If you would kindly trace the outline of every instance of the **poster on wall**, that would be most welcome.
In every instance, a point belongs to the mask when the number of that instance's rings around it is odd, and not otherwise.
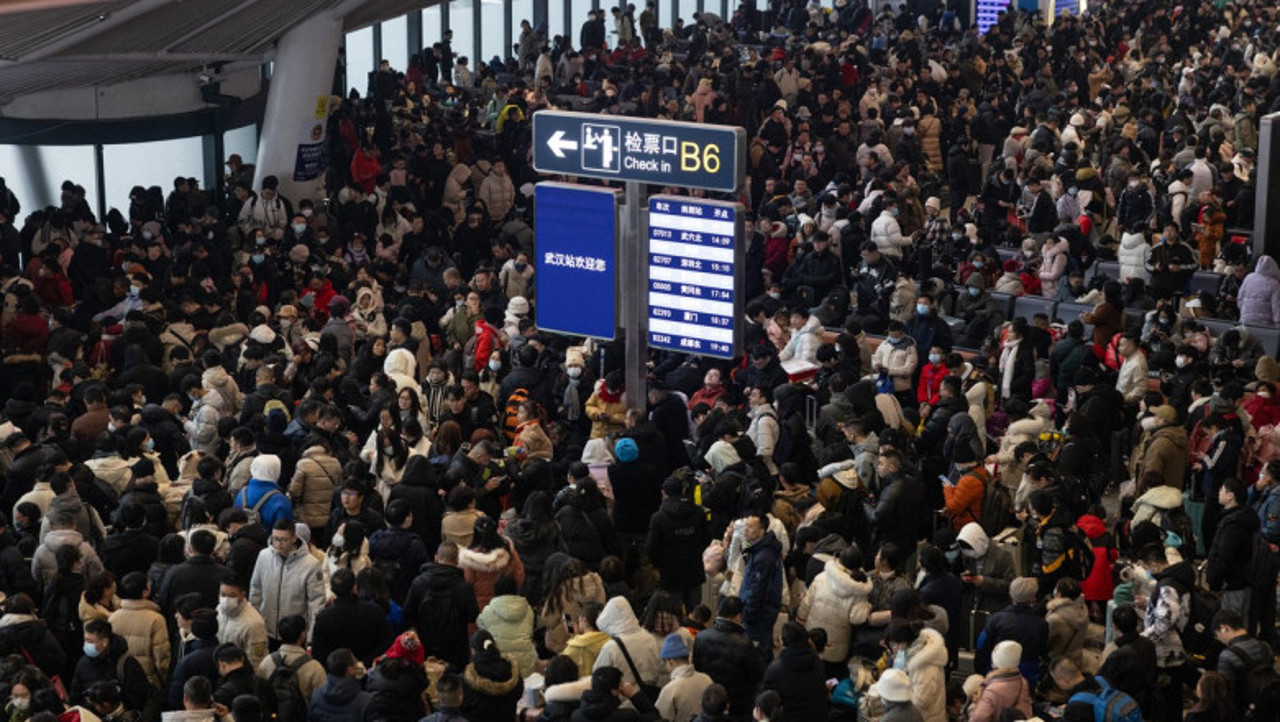
[[[298,142],[293,181],[307,181],[316,179],[327,165],[326,150],[326,130],[329,107],[329,95],[317,96],[313,113],[308,114],[304,121]]]

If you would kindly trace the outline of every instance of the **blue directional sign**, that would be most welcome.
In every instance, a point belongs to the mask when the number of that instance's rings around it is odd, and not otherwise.
[[[740,345],[743,295],[742,205],[735,203],[706,201],[670,196],[653,196],[649,204],[647,321],[649,347],[723,358],[732,358]]]
[[[537,184],[535,191],[535,235],[537,254],[535,266],[537,324],[539,329],[573,335],[610,340],[615,337],[616,244],[617,230],[617,194],[613,190],[567,184],[545,182]]]
[[[746,138],[743,128],[560,111],[538,111],[533,116],[534,167],[540,172],[732,192],[742,184],[745,167]]]

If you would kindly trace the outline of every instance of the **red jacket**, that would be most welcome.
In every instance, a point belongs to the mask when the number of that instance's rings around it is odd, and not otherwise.
[[[26,314],[18,313],[5,329],[4,338],[5,347],[27,352],[44,353],[50,336],[50,330],[46,320],[39,314]]]
[[[1094,515],[1084,514],[1077,521],[1077,526],[1086,536],[1092,545],[1095,559],[1091,573],[1081,584],[1083,595],[1086,601],[1106,602],[1114,596],[1113,573],[1114,564],[1118,557],[1118,552],[1113,543],[1111,535],[1107,532],[1105,522]]]
[[[937,404],[939,397],[939,391],[941,380],[950,372],[944,364],[926,363],[921,369],[917,392],[917,399],[919,403]]]
[[[1280,407],[1276,403],[1275,399],[1267,399],[1254,395],[1245,400],[1243,406],[1250,416],[1251,426],[1255,429],[1260,429],[1267,426],[1273,426],[1280,422]]]
[[[321,322],[327,321],[329,314],[328,310],[330,301],[337,295],[331,280],[325,279],[321,288],[317,291],[307,288],[300,298],[305,298],[309,296],[313,297],[312,315]]]
[[[51,272],[47,275],[38,275],[34,281],[36,293],[48,305],[62,307],[74,305],[74,297],[70,280],[55,266],[47,266]]]
[[[491,353],[499,348],[500,344],[497,332],[494,328],[482,318],[475,321],[474,332],[476,340],[474,360],[473,364],[477,374],[487,366]]]
[[[375,188],[378,175],[382,173],[382,165],[378,159],[367,155],[362,151],[357,151],[353,156],[350,166],[350,170],[353,181],[364,193],[371,193]]]

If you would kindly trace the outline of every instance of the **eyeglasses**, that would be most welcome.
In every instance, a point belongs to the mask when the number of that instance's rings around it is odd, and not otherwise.
[[[270,544],[274,546],[284,546],[290,544],[294,542],[293,538],[282,537],[272,536],[270,539]]]

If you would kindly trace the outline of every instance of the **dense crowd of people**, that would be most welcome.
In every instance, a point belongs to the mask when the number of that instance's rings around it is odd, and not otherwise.
[[[474,64],[455,54],[449,32],[397,71],[384,61],[363,92],[333,102],[324,198],[284,198],[276,179],[231,156],[224,199],[188,179],[129,192],[130,207],[97,217],[74,181],[63,184],[60,205],[27,210],[0,180],[0,398],[0,592],[0,678],[7,720],[155,720],[172,709],[225,720],[585,721],[876,720],[887,722],[1277,719],[1280,699],[1274,655],[1280,507],[1280,365],[1268,343],[1280,325],[1280,268],[1251,245],[1260,115],[1280,109],[1277,7],[1264,3],[1090,3],[1087,15],[1049,18],[1010,8],[982,33],[951,5],[775,2],[660,29],[654,5],[591,11],[576,42],[525,23],[509,58]],[[733,362],[653,351],[644,398],[625,389],[621,346],[539,331],[532,195],[530,116],[547,107],[735,125],[748,131],[746,205],[745,347]]]

